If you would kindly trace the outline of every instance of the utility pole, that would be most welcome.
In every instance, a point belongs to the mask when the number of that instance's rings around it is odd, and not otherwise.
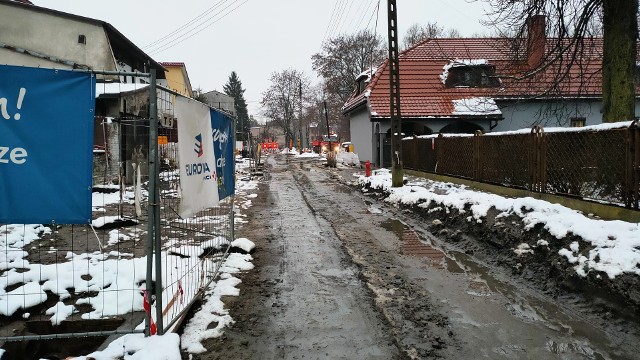
[[[299,153],[302,153],[302,129],[303,125],[302,112],[302,81],[300,78],[299,87],[299,101],[300,99],[299,108],[299,129],[298,148]]]
[[[327,129],[327,134],[329,147],[327,150],[327,162],[330,167],[336,167],[336,163],[335,154],[333,154],[333,146],[331,141],[331,137],[328,118],[328,113],[326,100],[322,103],[324,103],[324,110]]]
[[[401,139],[402,130],[401,121],[400,87],[399,68],[398,40],[397,29],[397,13],[396,0],[388,0],[388,33],[389,55],[390,102],[391,134],[391,147],[392,169],[392,187],[403,187],[403,181],[402,148]]]

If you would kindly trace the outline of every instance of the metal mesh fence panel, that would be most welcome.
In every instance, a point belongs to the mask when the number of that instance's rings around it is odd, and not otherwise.
[[[437,153],[435,149],[435,143],[436,139],[434,138],[422,139],[419,138],[403,142],[403,164],[406,168],[421,171],[431,172],[435,171],[437,160]]]
[[[437,173],[535,191],[574,197],[634,208],[638,207],[640,175],[640,130],[633,124],[631,128],[605,129],[597,131],[589,130],[575,130],[546,132],[540,127],[534,127],[531,133],[485,135],[477,136],[440,136],[436,138],[420,138],[404,140],[404,164],[407,169]],[[435,139],[435,151],[432,143]]]
[[[530,154],[532,137],[528,134],[516,135],[490,136],[484,135],[479,138],[480,152],[478,155],[480,166],[479,176],[478,180],[508,186],[524,188],[528,187],[530,180],[529,170],[530,168]]]
[[[436,172],[442,174],[468,178],[473,178],[474,137],[466,136],[464,137],[441,137],[437,139],[436,146],[438,149],[438,160]]]
[[[625,157],[627,149],[626,144],[627,129],[619,130],[559,133],[546,133],[547,155],[547,188],[548,192],[614,203],[620,205],[624,204]]]
[[[177,151],[172,143],[160,147],[161,162],[167,164],[160,174],[161,226],[161,235],[163,247],[163,262],[162,266],[163,292],[162,302],[165,331],[171,328],[185,313],[193,301],[199,297],[206,287],[216,276],[233,240],[233,196],[221,201],[220,206],[207,209],[190,218],[184,219],[179,216],[179,171],[171,165],[177,157]]]
[[[95,124],[99,136],[95,137],[92,206],[92,223],[84,225],[52,224],[0,224],[0,346],[8,352],[22,354],[37,341],[40,349],[42,340],[70,337],[95,337],[96,348],[107,336],[123,333],[143,332],[145,316],[144,292],[149,271],[147,241],[148,237],[149,173],[149,118],[128,115],[115,118],[96,117]],[[151,272],[152,288],[162,288],[162,299],[148,298],[154,307],[161,304],[165,330],[171,330],[186,313],[188,308],[214,279],[227,253],[234,234],[233,196],[189,219],[180,218],[177,211],[180,197],[177,149],[177,133],[174,128],[161,128],[158,134],[165,137],[169,142],[159,146],[160,176],[158,187],[160,194],[160,223],[159,254],[162,283],[157,282],[155,263]],[[172,96],[158,90],[158,113],[173,115]],[[86,346],[94,340],[58,342],[41,355],[56,354],[56,347],[73,351],[75,345]]]

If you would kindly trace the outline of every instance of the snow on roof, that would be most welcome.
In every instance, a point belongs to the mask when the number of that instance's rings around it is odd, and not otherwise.
[[[450,69],[456,67],[485,65],[489,62],[485,59],[455,59],[447,63],[443,68],[443,72],[440,76],[442,83],[445,84],[448,77],[448,73]]]
[[[368,83],[371,79],[372,75],[376,73],[377,69],[377,67],[372,67],[370,68],[365,70],[358,75],[356,77],[356,81],[359,81],[361,78],[366,77],[367,77],[366,83],[367,81]]]
[[[495,102],[492,98],[484,97],[474,97],[472,98],[463,99],[457,100],[452,100],[454,108],[453,115],[500,115],[502,114]]]
[[[96,83],[96,91],[95,96],[96,98],[104,94],[118,94],[133,91],[144,89],[148,87],[148,84],[134,83]]]

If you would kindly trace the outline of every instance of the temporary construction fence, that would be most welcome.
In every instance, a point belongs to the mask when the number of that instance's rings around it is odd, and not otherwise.
[[[156,86],[155,73],[94,71],[93,75],[99,74],[143,78],[147,84],[141,85],[139,90],[146,98],[146,104],[137,115],[122,111],[124,104],[118,104],[119,116],[96,116],[96,124],[107,122],[118,129],[113,146],[96,147],[94,160],[104,157],[106,168],[102,167],[94,180],[91,204],[92,213],[91,222],[83,224],[68,224],[57,222],[42,224],[0,224],[0,345],[7,351],[40,356],[71,353],[92,343],[99,344],[105,337],[125,333],[161,334],[175,329],[190,307],[216,277],[234,236],[234,194],[225,198],[216,206],[203,210],[188,218],[181,217],[178,210],[181,194],[177,142],[165,140],[175,134],[175,124],[159,130],[157,113],[173,117],[173,100],[181,95]],[[82,342],[58,342],[50,347],[43,341],[71,337],[93,337]],[[224,154],[225,159],[233,164],[234,154]],[[95,89],[87,89],[87,93],[94,97]],[[233,129],[227,139],[233,143]]]
[[[576,128],[543,128],[537,125],[530,130],[482,134],[442,134],[403,139],[403,162],[405,168],[420,171],[471,179],[476,181],[546,193],[602,202],[634,209],[639,209],[640,185],[640,128],[637,120],[632,122],[625,122]]]

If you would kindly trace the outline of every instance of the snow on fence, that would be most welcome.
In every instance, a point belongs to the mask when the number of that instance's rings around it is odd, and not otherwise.
[[[478,134],[442,134],[403,139],[403,161],[404,168],[471,179],[477,181],[547,193],[582,198],[588,200],[603,202],[635,209],[639,209],[640,187],[640,130],[638,121],[579,128],[556,128],[544,129],[538,126],[528,130],[500,133]]]

